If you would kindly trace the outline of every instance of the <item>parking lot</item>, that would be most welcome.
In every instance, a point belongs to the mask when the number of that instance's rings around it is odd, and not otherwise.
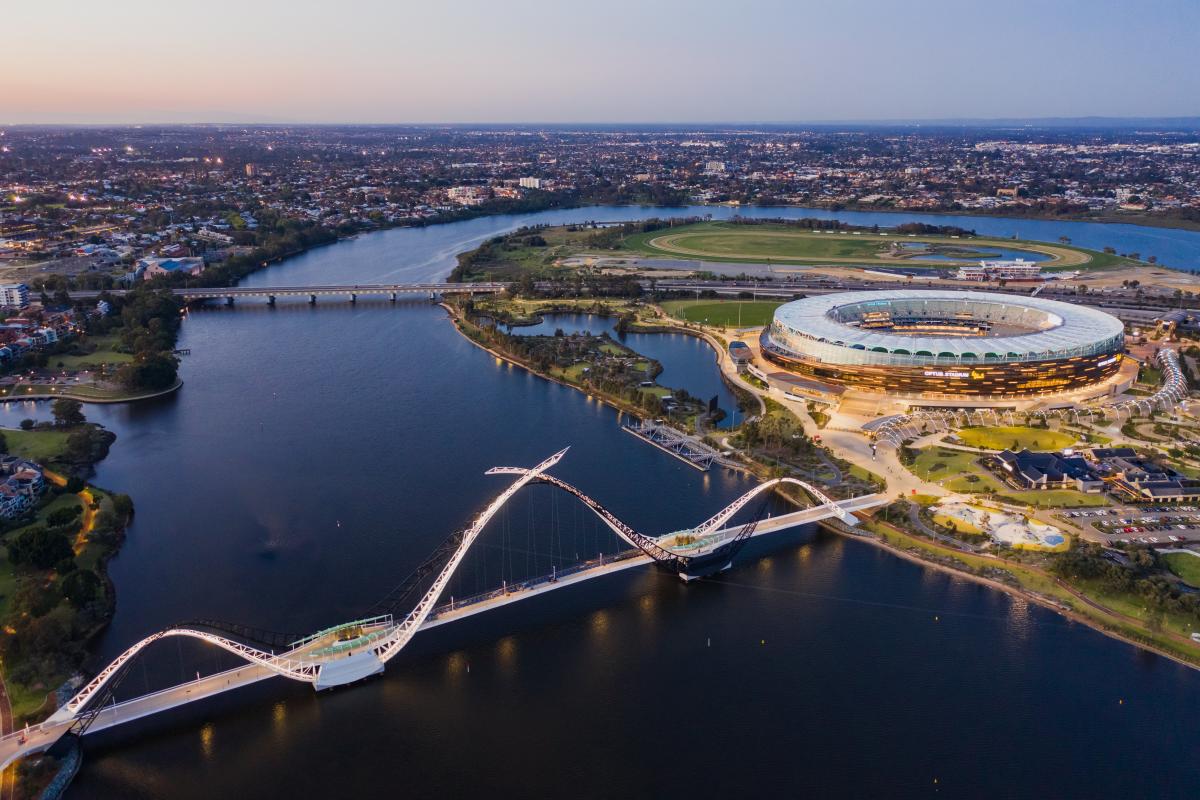
[[[1131,506],[1123,507],[1061,511],[1054,515],[1084,530],[1084,538],[1107,544],[1126,544],[1131,543],[1167,546],[1200,541],[1200,506]]]

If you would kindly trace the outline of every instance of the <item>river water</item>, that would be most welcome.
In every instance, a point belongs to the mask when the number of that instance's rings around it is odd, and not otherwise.
[[[381,678],[323,695],[280,679],[89,738],[71,798],[162,798],[362,796],[533,797],[763,796],[1194,797],[1200,788],[1199,673],[1129,647],[1022,601],[892,557],[867,544],[808,531],[753,545],[731,572],[691,587],[650,569],[635,570],[420,635]],[[360,615],[506,484],[482,472],[496,464],[530,465],[568,444],[572,449],[556,471],[644,532],[661,533],[699,522],[750,486],[725,472],[701,473],[619,431],[616,411],[498,361],[457,335],[441,309],[424,303],[361,303],[195,310],[182,327],[184,388],[174,397],[129,407],[87,407],[87,414],[119,435],[95,482],[134,496],[138,515],[112,568],[119,610],[97,649],[106,660],[145,634],[182,620],[208,617],[301,633]],[[567,499],[532,488],[493,524],[449,591],[459,596],[620,546]],[[260,285],[432,279],[446,273],[454,252],[531,218],[491,218],[431,229],[389,231],[322,248],[250,278]],[[224,665],[210,652],[168,641],[127,677],[121,693],[132,694]],[[651,216],[648,209],[585,209],[536,217],[548,221]],[[4,425],[46,411],[12,404],[4,412]],[[682,375],[668,342],[656,357]]]

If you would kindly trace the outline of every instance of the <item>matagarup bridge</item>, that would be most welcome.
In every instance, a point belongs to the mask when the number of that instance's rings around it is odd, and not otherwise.
[[[565,456],[565,448],[531,468],[497,467],[486,474],[516,476],[516,480],[475,517],[467,528],[450,537],[407,581],[380,604],[384,608],[403,602],[429,575],[437,575],[412,608],[398,620],[391,612],[346,622],[288,642],[266,632],[212,622],[183,623],[152,634],[134,644],[94,676],[73,697],[43,722],[0,738],[0,768],[23,756],[47,749],[64,736],[103,730],[273,677],[310,683],[318,690],[348,684],[379,673],[421,631],[615,572],[654,562],[687,580],[727,568],[740,546],[752,536],[771,533],[835,516],[849,525],[857,522],[852,513],[886,503],[882,495],[866,495],[836,503],[810,484],[789,477],[762,483],[695,528],[655,538],[639,533],[579,489],[546,473]],[[489,592],[439,606],[438,601],[465,556],[488,523],[516,493],[531,483],[547,484],[575,496],[632,549]],[[173,637],[193,638],[232,653],[247,664],[111,705],[114,690],[139,655],[152,644]],[[745,525],[724,527],[736,513],[755,498],[780,484],[798,484],[821,504],[768,519],[759,516]],[[271,644],[283,645],[277,653]]]

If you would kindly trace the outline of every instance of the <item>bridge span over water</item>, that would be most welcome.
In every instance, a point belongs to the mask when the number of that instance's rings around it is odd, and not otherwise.
[[[450,293],[476,295],[497,293],[505,289],[509,284],[493,282],[475,283],[411,283],[383,284],[252,287],[178,288],[172,290],[173,294],[187,302],[196,302],[210,300],[222,300],[230,304],[241,298],[255,298],[264,299],[270,304],[274,304],[277,298],[304,298],[314,305],[319,297],[334,297],[348,300],[353,303],[360,297],[384,297],[395,303],[402,295],[431,297]]]
[[[0,737],[0,766],[52,746],[64,736],[104,730],[276,676],[312,684],[317,690],[351,683],[379,673],[421,631],[634,567],[655,564],[687,580],[727,569],[741,545],[751,538],[834,517],[853,526],[854,514],[886,503],[882,495],[868,495],[836,502],[811,485],[792,478],[779,478],[760,484],[696,527],[654,538],[638,532],[584,492],[547,473],[566,454],[565,448],[532,468],[496,467],[487,473],[517,478],[462,530],[452,535],[409,577],[378,604],[375,615],[343,623],[289,642],[277,641],[265,632],[214,622],[180,624],[147,636],[114,659],[43,723]],[[469,598],[438,602],[458,566],[490,520],[520,490],[533,483],[551,486],[576,497],[631,548],[611,556],[604,556]],[[138,657],[150,645],[172,637],[194,638],[243,658],[245,665],[117,703],[112,693]],[[782,484],[796,484],[812,496],[818,505],[766,519],[760,513],[747,524],[728,525],[736,513],[762,494]],[[415,595],[418,601],[401,617],[394,612]]]

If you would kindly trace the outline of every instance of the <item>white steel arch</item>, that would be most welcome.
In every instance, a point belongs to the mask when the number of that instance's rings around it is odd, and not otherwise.
[[[780,484],[788,483],[800,486],[819,500],[822,505],[829,506],[842,522],[852,525],[857,524],[857,519],[843,509],[834,501],[809,483],[790,477],[781,477],[764,482],[750,490],[712,517],[693,529],[693,533],[701,535],[720,527],[756,496]]]
[[[470,547],[493,516],[524,486],[560,461],[569,448],[565,448],[524,473],[507,489],[493,500],[465,532],[459,545],[430,587],[409,614],[372,648],[379,660],[385,663],[397,654],[411,639],[435,607],[436,602]]]
[[[47,722],[66,722],[80,715],[85,707],[121,672],[122,668],[149,645],[166,637],[179,636],[193,638],[212,644],[275,673],[293,680],[316,683],[327,660],[298,657],[301,646],[277,655],[208,632],[185,627],[175,627],[151,634],[124,651],[50,717]],[[557,463],[570,448],[564,448],[530,470],[494,500],[466,531],[462,541],[446,566],[418,604],[401,623],[394,625],[388,635],[377,640],[372,649],[384,663],[406,645],[432,611],[434,604],[468,549],[491,518],[520,488]]]
[[[146,637],[124,651],[51,716],[48,721],[66,721],[78,715],[88,702],[104,689],[130,660],[151,644],[167,637],[178,636],[198,639],[221,648],[242,658],[248,662],[262,666],[281,676],[308,683],[315,680],[319,667],[319,663],[291,656],[294,651],[277,655],[260,650],[208,632],[181,627],[163,630]]]

